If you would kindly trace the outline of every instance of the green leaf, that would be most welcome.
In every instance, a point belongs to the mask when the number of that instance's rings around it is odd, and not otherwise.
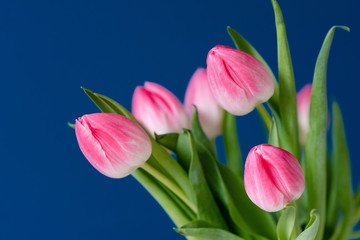
[[[219,163],[212,152],[199,141],[195,141],[198,152],[199,158],[202,164],[207,181],[216,199],[221,202],[221,206],[225,209],[222,211],[230,225],[237,234],[245,238],[251,238],[251,235],[260,240],[265,238],[261,236],[269,236],[270,239],[276,239],[275,224],[270,214],[263,211],[253,204],[246,195],[241,177],[236,175],[233,171]],[[260,221],[263,227],[259,229],[258,224]],[[235,177],[236,181],[233,181]],[[233,184],[232,187],[229,185]]]
[[[155,132],[155,137],[156,141],[165,147],[169,149],[174,152],[175,152],[177,147],[177,143],[179,135],[178,133],[172,133],[160,135],[157,135]]]
[[[307,200],[308,202],[308,194],[306,186],[305,187],[304,191],[300,197],[296,202],[297,210],[297,216],[296,223],[298,226],[302,226],[307,223],[309,216],[308,205]],[[304,168],[305,162],[305,154],[301,154],[301,156],[300,163],[303,170],[304,176],[306,176],[305,167]]]
[[[245,240],[245,239],[235,235],[234,234],[222,229],[217,228],[210,224],[206,222],[202,221],[196,221],[191,223],[190,223],[178,229],[175,229],[175,231],[183,235],[187,236],[196,237],[200,239],[213,240]]]
[[[75,129],[75,124],[69,123],[68,121],[67,125],[72,128]]]
[[[186,130],[183,134],[179,134],[177,144],[176,155],[177,153],[177,159],[180,164],[186,172],[189,172],[190,166],[196,150],[192,149],[192,144],[191,139],[187,133],[187,131]]]
[[[320,223],[320,215],[317,210],[312,210],[310,214],[310,220],[304,231],[295,239],[298,240],[314,240],[318,234],[319,227]]]
[[[195,140],[203,145],[211,152],[215,155],[214,145],[212,145],[212,144],[209,139],[208,139],[201,126],[198,115],[197,107],[194,104],[194,109],[192,123],[192,130]]]
[[[341,218],[338,223],[334,228],[333,230],[332,228],[331,237],[327,239],[331,240],[338,240],[340,239],[339,236],[341,232],[342,227],[342,223],[343,219]],[[324,232],[327,234],[328,234],[328,232]],[[326,235],[325,237],[327,237]]]
[[[150,164],[151,160],[155,160],[153,156],[151,156],[148,161],[144,163],[141,167],[143,169],[158,181],[163,185],[167,187],[170,190],[189,207],[192,211],[197,212],[197,209],[193,203],[180,187],[171,179],[163,174]]]
[[[187,223],[192,220],[185,212],[183,208],[179,205],[177,203],[168,192],[163,188],[159,182],[146,172],[142,169],[138,169],[131,175],[137,179],[157,201],[167,213],[177,226],[181,226]]]
[[[328,159],[327,170],[327,187],[328,191],[327,196],[327,204],[326,219],[325,228],[330,230],[325,231],[327,236],[333,235],[335,230],[336,224],[338,220],[339,210],[339,206],[337,200],[337,183],[335,182],[339,179],[335,178],[336,173],[335,175],[336,170],[332,161]]]
[[[216,228],[186,228],[182,229],[177,229],[176,231],[181,234],[188,237],[196,237],[200,239],[213,240],[244,240],[246,239],[237,236],[229,232],[222,229]]]
[[[221,205],[228,211],[222,211],[225,216],[227,220],[230,224],[231,228],[234,228],[237,234],[246,238],[251,236],[247,233],[252,231],[245,220],[246,216],[242,216],[240,211],[237,207],[232,198],[224,182],[219,169],[218,168],[218,163],[214,156],[205,146],[198,142],[196,142],[199,158],[202,164],[205,175],[208,183],[216,199],[221,202]]]
[[[162,173],[171,179],[183,190],[193,203],[195,203],[195,193],[191,185],[187,174],[185,170],[180,166],[178,162],[174,160],[166,150],[160,145],[152,139],[152,154],[156,160],[156,164],[162,168],[158,168]]]
[[[300,155],[300,148],[298,134],[296,102],[296,95],[294,75],[293,70],[289,47],[286,34],[285,26],[281,10],[276,0],[271,0],[274,9],[277,35],[278,57],[279,90],[279,112],[281,119],[280,126],[278,126],[279,136],[281,147],[290,152],[298,159]]]
[[[197,153],[193,137],[189,130],[184,130],[184,133],[179,135],[179,141],[184,138],[183,144],[178,147],[182,147],[177,152],[187,153],[188,162],[190,163],[189,172],[189,178],[195,192],[198,212],[198,219],[206,221],[217,227],[228,229],[227,225],[219,209],[211,192],[205,177],[203,169]]]
[[[245,192],[245,190],[240,177],[235,181],[233,190],[235,195],[239,192],[238,189],[240,185],[243,189],[242,194],[234,198],[225,183],[221,172],[218,167],[222,164],[217,162],[215,155],[208,143],[206,137],[202,131],[195,112],[193,122],[193,129],[195,137],[196,148],[205,173],[206,173],[206,178],[212,190],[215,195],[229,211],[228,216],[229,217],[228,221],[232,222],[233,227],[237,228],[239,233],[245,237],[249,237],[249,233],[258,239],[262,239],[261,234],[267,236],[274,237],[274,233],[272,230],[275,225],[270,215],[257,207],[250,201]],[[224,129],[224,139],[228,139],[226,147],[231,147],[230,154],[238,162],[239,158],[235,158],[235,156],[240,156],[235,127],[235,117],[225,111],[225,116],[224,125],[229,124],[226,132]],[[228,175],[230,174],[233,178],[229,180],[228,185],[235,177],[235,173],[223,166],[222,167],[223,174]],[[263,223],[264,227],[262,228],[258,228],[258,224],[259,220]],[[235,201],[235,199],[240,200],[242,201]]]
[[[243,176],[243,166],[241,154],[239,141],[238,140],[236,122],[236,117],[233,115],[224,110],[223,129],[224,144],[226,155],[227,162],[230,169],[231,169],[237,174],[240,176]]]
[[[332,179],[336,179],[332,187],[336,189],[336,200],[337,204],[342,212],[343,218],[341,224],[341,229],[336,239],[347,239],[351,233],[352,227],[354,208],[353,195],[351,179],[351,165],[348,148],[347,146],[343,121],[342,118],[340,109],[337,103],[333,102],[332,110],[333,114],[332,118],[333,124],[332,132],[333,148],[333,157],[332,162],[333,174]]]
[[[276,121],[274,117],[272,118],[272,122],[269,134],[268,141],[269,144],[277,147],[280,147],[278,132],[277,127]]]
[[[258,239],[262,236],[271,239],[276,239],[275,224],[274,220],[270,214],[257,207],[249,198],[246,193],[244,185],[243,179],[228,168],[217,161],[218,168],[219,170],[227,190],[228,207],[232,218],[239,228],[251,233],[253,235]],[[259,228],[259,222],[261,222],[261,228]]]
[[[327,156],[327,148],[326,139],[328,114],[326,86],[327,63],[330,49],[336,27],[336,26],[330,29],[324,41],[317,59],[312,87],[311,101],[309,121],[310,121],[310,129],[306,137],[305,158],[305,177],[308,194],[308,207],[311,209],[318,209],[321,219],[325,219],[320,224],[317,239],[323,239],[326,215],[326,190],[327,186],[326,182]],[[344,27],[338,27],[340,28],[347,29]]]
[[[95,93],[92,91],[84,87],[81,87],[90,98],[99,108],[102,112],[109,113],[116,113],[124,116],[136,122],[138,122],[137,121],[129,111],[121,105],[115,101],[107,97],[100,94]]]
[[[253,46],[244,38],[237,32],[229,26],[228,25],[227,30],[233,41],[237,49],[247,53],[251,55],[256,58],[265,65],[270,72],[273,78],[275,86],[275,90],[273,95],[271,99],[268,102],[274,110],[278,108],[278,97],[279,99],[278,92],[278,84],[274,75],[271,69],[266,62]]]
[[[288,240],[293,239],[292,236],[294,232],[295,221],[296,217],[296,209],[294,205],[287,205],[285,209],[283,209],[277,225],[277,228],[278,240]]]
[[[205,221],[201,220],[195,220],[191,222],[184,225],[180,227],[180,229],[187,228],[212,228],[216,227],[211,224]]]
[[[183,212],[186,217],[192,220],[195,220],[196,218],[196,213],[174,193],[164,185],[160,182],[159,183],[167,193],[174,202],[181,208]]]
[[[271,223],[273,223],[270,215],[257,208],[250,200],[247,202],[250,206],[248,215],[242,217],[243,208],[248,208],[238,204],[238,202],[234,202],[233,198],[227,188],[227,187],[223,181],[220,170],[218,168],[218,163],[215,158],[215,154],[202,130],[198,120],[196,110],[195,111],[193,121],[194,138],[199,158],[203,168],[207,181],[216,197],[229,212],[226,216],[233,227],[237,228],[238,233],[248,238],[252,235],[256,237],[256,239],[266,239],[259,234],[274,236],[270,231],[266,230],[267,220],[271,220]],[[224,167],[223,171],[227,174],[235,175],[231,170]],[[259,221],[263,222],[265,229],[257,227]],[[241,199],[248,198],[244,190],[243,192],[244,196],[240,197]],[[256,215],[260,212],[264,213],[266,217],[260,215]],[[247,226],[249,221],[252,226]],[[234,189],[234,191],[238,191],[238,189]]]

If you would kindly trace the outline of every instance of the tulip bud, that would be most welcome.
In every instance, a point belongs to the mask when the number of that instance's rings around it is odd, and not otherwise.
[[[152,134],[155,132],[158,134],[164,134],[172,132],[181,132],[183,128],[190,128],[190,122],[187,115],[180,101],[169,91],[160,85],[150,82],[145,82],[144,87],[137,87],[133,95],[132,104],[132,112],[135,118]]]
[[[244,174],[244,179],[245,189],[252,202],[265,211],[272,212],[278,211],[284,208],[286,204],[297,199],[302,195],[305,186],[304,179],[304,175],[301,167],[296,158],[290,153],[280,148],[267,144],[262,144],[251,149],[246,160]]]
[[[222,132],[222,127],[223,111],[217,103],[214,98],[209,88],[207,76],[206,69],[198,68],[191,78],[186,91],[184,103],[186,110],[191,119],[194,109],[194,104],[197,108],[197,109],[201,126],[205,133],[210,139],[214,138]]]
[[[254,57],[246,53],[229,47],[218,45],[210,50],[207,57],[207,66],[209,85],[214,97],[220,106],[229,112],[235,115],[244,115],[250,112],[259,104],[268,100],[274,94],[274,83],[271,75],[268,69],[258,60]]]
[[[299,133],[300,141],[301,145],[305,145],[306,136],[309,129],[310,128],[309,123],[310,106],[311,98],[312,84],[306,84],[297,94],[297,110],[299,129]]]
[[[81,150],[90,163],[100,172],[105,175],[112,178],[121,178],[130,174],[147,161],[151,154],[152,150],[151,142],[148,136],[141,127],[131,120],[121,115],[110,113],[96,113],[83,116],[76,120],[75,131],[79,146]]]

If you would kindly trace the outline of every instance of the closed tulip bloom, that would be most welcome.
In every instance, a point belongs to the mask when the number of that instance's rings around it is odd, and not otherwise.
[[[223,111],[217,103],[214,98],[209,88],[207,76],[206,69],[198,68],[191,78],[186,91],[184,103],[188,115],[192,118],[193,113],[194,109],[194,105],[196,106],[198,111],[199,119],[201,126],[205,133],[210,139],[214,138],[222,132],[222,127]]]
[[[229,47],[218,45],[210,50],[207,57],[207,69],[210,88],[216,100],[220,106],[230,113],[236,115],[244,115],[250,112],[259,104],[268,100],[274,94],[274,83],[271,75],[268,69],[258,60],[254,57],[246,53]]]
[[[310,127],[309,122],[310,104],[311,98],[312,84],[306,84],[297,94],[297,112],[298,118],[299,130],[300,144],[305,145],[306,136],[308,131]]]
[[[81,150],[90,163],[100,172],[105,175],[112,178],[121,178],[130,174],[147,161],[151,154],[152,150],[151,142],[148,136],[140,126],[131,120],[121,115],[110,113],[96,113],[83,116],[76,120],[75,131],[78,143]]]
[[[286,204],[298,199],[302,195],[305,186],[304,179],[304,175],[301,167],[296,158],[290,153],[280,148],[267,144],[263,144],[252,148],[247,157],[245,165],[244,178],[245,189],[252,202],[265,211],[272,212],[278,211],[284,208]]]
[[[135,118],[153,135],[155,131],[158,134],[164,134],[174,132],[181,132],[183,128],[190,128],[190,122],[182,103],[167,89],[157,84],[150,82],[145,82],[144,87],[139,86],[135,90],[132,101],[132,112]]]

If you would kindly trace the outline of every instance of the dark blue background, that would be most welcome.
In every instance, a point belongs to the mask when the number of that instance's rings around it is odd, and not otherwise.
[[[172,1],[71,1],[14,1],[0,2],[0,66],[2,118],[0,181],[0,239],[183,239],[172,230],[173,225],[166,214],[150,196],[132,177],[116,180],[105,177],[96,171],[82,155],[77,145],[74,132],[65,124],[85,114],[99,111],[79,87],[84,86],[115,99],[130,109],[133,89],[145,81],[155,81],[173,91],[182,101],[188,80],[197,67],[205,66],[206,54],[213,46],[220,44],[233,46],[225,27],[230,25],[244,35],[258,50],[276,72],[276,39],[273,12],[270,0]],[[326,33],[331,26],[337,24],[350,26],[351,34],[340,30],[336,32],[329,62],[328,75],[329,100],[336,98],[342,106],[353,163],[354,187],[359,181],[358,136],[360,132],[358,103],[360,82],[359,75],[360,34],[359,1],[349,0],[300,0],[288,1],[280,0],[286,23],[298,89],[311,81],[316,57]],[[243,152],[247,153],[251,147],[264,142],[262,126],[255,112],[238,119]]]

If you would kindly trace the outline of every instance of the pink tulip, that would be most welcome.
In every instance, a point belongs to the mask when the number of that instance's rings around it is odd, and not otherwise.
[[[98,171],[107,176],[113,178],[121,178],[130,174],[147,161],[151,154],[152,150],[151,142],[148,136],[141,127],[131,120],[121,115],[110,113],[96,113],[83,116],[76,120],[75,129],[76,135],[80,149],[88,160]]]
[[[158,134],[163,134],[173,132],[181,132],[183,128],[190,128],[190,122],[186,113],[186,112],[181,103],[170,91],[159,85],[151,82],[145,82],[144,87],[137,87],[133,95],[132,104],[132,112],[135,118],[152,134],[155,132]]]
[[[274,94],[274,83],[271,75],[268,69],[258,60],[254,57],[246,53],[229,47],[218,45],[210,50],[207,57],[207,66],[209,85],[214,97],[220,106],[229,112],[235,115],[244,115],[250,112],[259,104],[268,100]]]
[[[309,125],[310,102],[311,98],[312,84],[306,84],[297,94],[297,110],[298,118],[299,130],[300,144],[305,145],[306,136],[308,131],[309,131],[310,126]]]
[[[249,197],[257,206],[266,211],[271,212],[279,211],[284,208],[286,204],[299,198],[303,192],[305,187],[303,171],[296,158],[288,152],[280,148],[267,144],[262,144],[251,149],[246,160],[244,174],[244,179],[245,189]]]
[[[193,113],[194,109],[194,105],[197,107],[199,118],[200,123],[204,131],[209,138],[214,138],[222,132],[222,128],[223,110],[219,106],[215,100],[209,88],[207,76],[206,69],[200,68],[199,67],[193,75],[189,83],[186,91],[184,104],[188,114],[192,118]]]

